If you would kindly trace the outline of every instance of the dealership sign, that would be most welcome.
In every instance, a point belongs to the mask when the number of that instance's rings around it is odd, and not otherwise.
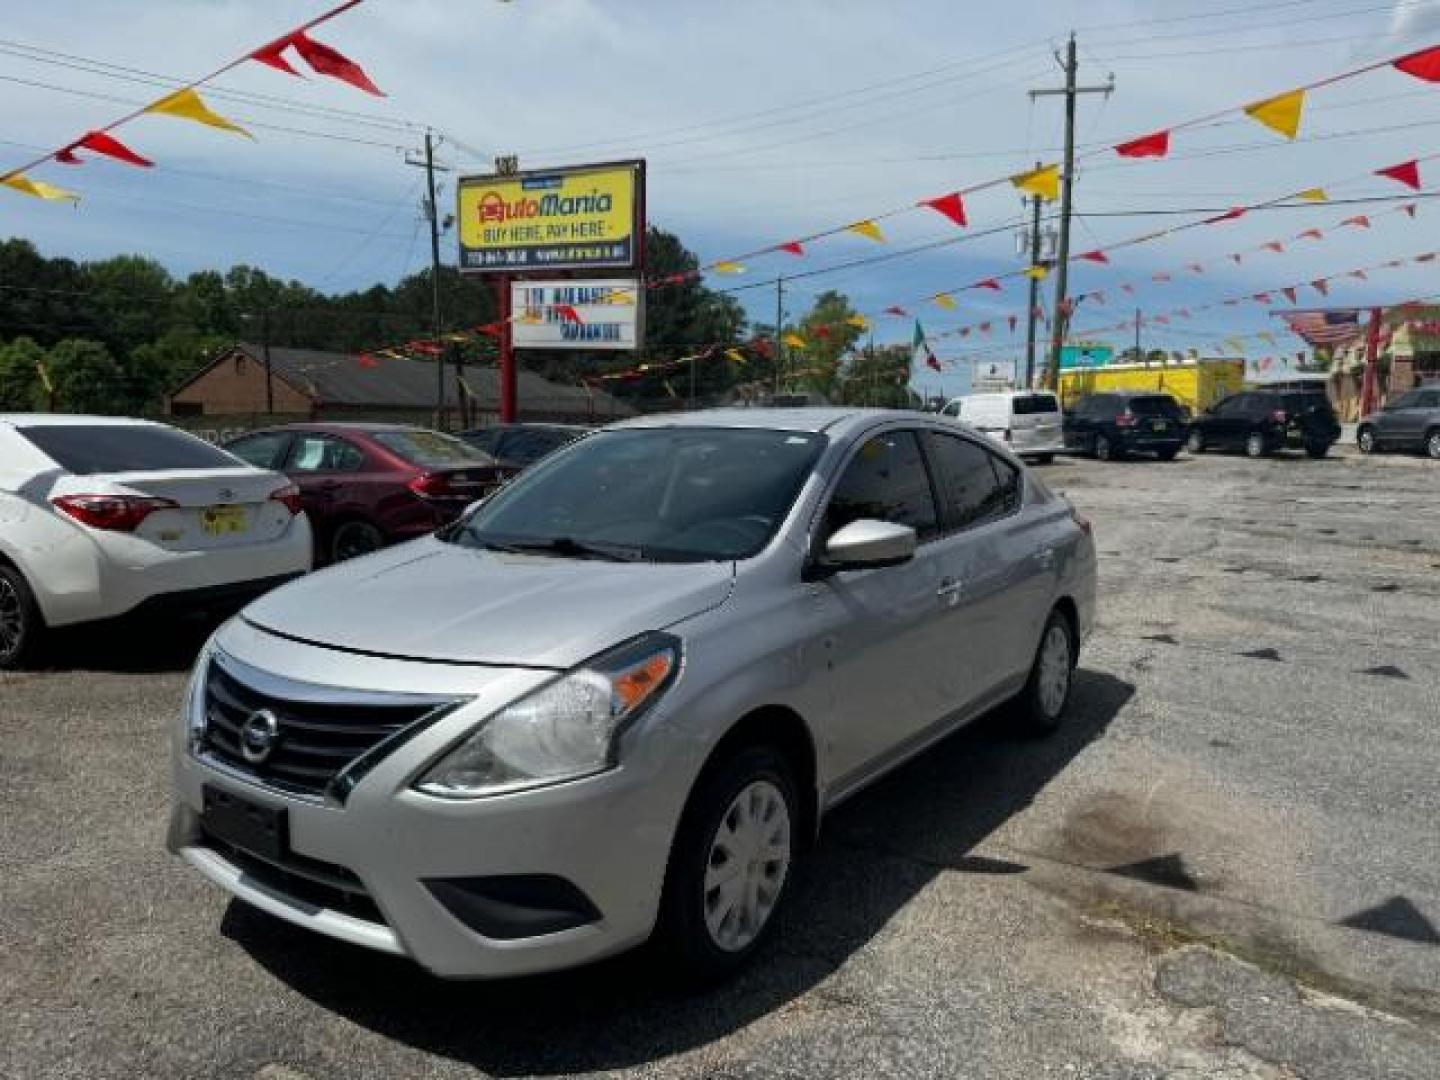
[[[465,271],[498,273],[552,270],[636,270],[643,227],[644,162],[630,161],[501,175],[461,178],[458,187],[460,266]]]
[[[580,350],[634,350],[638,342],[643,293],[636,279],[541,281],[514,282],[511,287],[513,344],[516,349]]]

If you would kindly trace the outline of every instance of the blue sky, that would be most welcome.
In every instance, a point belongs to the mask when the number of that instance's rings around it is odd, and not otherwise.
[[[1062,103],[1025,92],[1061,78],[1051,50],[1078,29],[1084,83],[1117,77],[1114,97],[1081,100],[1080,144],[1108,143],[1287,89],[1378,57],[1440,42],[1440,0],[1287,0],[1243,6],[1238,0],[951,2],[603,0],[371,0],[315,35],[359,60],[390,96],[378,101],[329,79],[296,80],[253,63],[220,80],[220,90],[269,96],[265,103],[210,96],[211,106],[253,126],[259,142],[156,117],[124,128],[127,141],[161,164],[148,172],[109,162],[39,168],[34,175],[84,192],[78,210],[0,192],[0,234],[28,237],[47,253],[85,258],[138,250],[181,272],[244,261],[329,291],[392,280],[423,265],[429,252],[418,214],[421,174],[403,163],[426,123],[447,134],[442,157],[463,171],[484,171],[494,152],[517,152],[526,167],[636,155],[650,160],[650,216],[710,260],[816,231],[1056,157]],[[0,162],[17,164],[162,92],[138,72],[185,80],[309,17],[323,5],[282,0],[59,0],[9,11],[0,44]],[[1301,141],[1290,144],[1242,117],[1177,136],[1169,160],[1129,163],[1102,154],[1077,172],[1077,210],[1086,214],[1199,209],[1252,202],[1320,183],[1337,199],[1396,195],[1394,182],[1364,176],[1370,169],[1440,151],[1440,89],[1386,70],[1311,94]],[[1116,292],[1088,323],[1118,321],[1121,280],[1145,281],[1135,300],[1152,312],[1289,284],[1427,250],[1439,235],[1440,205],[1411,221],[1379,204],[1276,211],[1129,250],[1110,267],[1080,266],[1072,289]],[[1016,193],[1003,186],[973,197],[966,233],[925,212],[886,220],[887,247],[850,235],[817,242],[804,259],[772,255],[717,285],[762,284],[739,294],[759,320],[774,317],[773,273],[807,271],[933,241],[960,241],[925,253],[795,282],[792,311],[826,287],[842,289],[866,312],[1018,266],[1009,223],[1021,213]],[[959,313],[911,304],[932,332],[990,317],[1002,329],[985,351],[944,338],[936,351],[959,362],[1015,356],[1004,317],[1024,310],[1021,287],[962,295]],[[1149,275],[1337,221],[1357,211],[1375,211],[1375,224],[1156,286]],[[1337,303],[1384,302],[1440,292],[1432,264],[1335,286]],[[1148,346],[1204,348],[1226,334],[1270,328],[1263,307],[1252,305],[1145,338]],[[1084,217],[1075,229],[1078,250],[1101,246],[1191,217]],[[879,341],[910,340],[911,323],[878,321]],[[951,393],[961,380],[950,374],[922,380]]]

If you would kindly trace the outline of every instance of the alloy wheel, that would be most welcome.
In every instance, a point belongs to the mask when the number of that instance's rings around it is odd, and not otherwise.
[[[1037,683],[1039,703],[1047,719],[1052,719],[1058,716],[1064,707],[1068,694],[1072,674],[1071,653],[1069,637],[1064,627],[1055,622],[1048,630],[1041,650]]]
[[[1202,453],[1205,449],[1205,443],[1204,436],[1198,431],[1193,431],[1189,434],[1187,445],[1188,449],[1191,454],[1197,454]]]
[[[703,902],[706,927],[715,946],[727,952],[740,952],[757,938],[769,920],[782,891],[791,861],[791,826],[789,810],[783,792],[768,780],[755,780],[740,791],[725,812],[712,839],[705,869]]]
[[[1096,437],[1094,448],[1095,456],[1100,460],[1109,461],[1112,456],[1112,450],[1110,442],[1104,435]]]
[[[14,584],[6,576],[0,576],[0,660],[10,660],[18,653],[24,641],[25,631],[25,611],[23,602]]]
[[[1365,454],[1369,454],[1373,452],[1375,448],[1375,441],[1373,432],[1367,428],[1360,431],[1357,440],[1357,444],[1360,451]]]
[[[1440,431],[1430,433],[1426,442],[1426,447],[1429,457],[1436,460],[1440,460]]]
[[[332,557],[334,562],[341,562],[371,553],[383,547],[384,541],[383,535],[372,525],[367,522],[352,521],[343,525],[336,531],[332,544]]]
[[[1249,436],[1246,443],[1246,451],[1247,455],[1253,458],[1257,458],[1265,456],[1267,449],[1266,441],[1263,435],[1257,433]]]

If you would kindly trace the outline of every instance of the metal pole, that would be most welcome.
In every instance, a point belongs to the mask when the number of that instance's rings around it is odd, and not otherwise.
[[[270,344],[270,311],[267,307],[262,314],[262,347],[265,373],[266,407],[267,416],[273,415],[274,411],[272,366]]]
[[[1362,382],[1360,412],[1362,417],[1375,410],[1378,390],[1377,381],[1377,369],[1382,312],[1381,308],[1373,308],[1369,322],[1366,347],[1366,360]]]
[[[1029,284],[1029,305],[1027,325],[1027,356],[1024,387],[1028,390],[1033,386],[1036,355],[1037,310],[1039,301],[1039,280],[1032,275]],[[1042,201],[1038,195],[1031,198],[1032,210],[1030,253],[1030,263],[1032,267],[1039,264],[1041,236],[1040,227]],[[1042,167],[1042,163],[1036,162],[1036,170]]]
[[[1072,203],[1076,100],[1077,57],[1075,36],[1073,31],[1068,42],[1066,57],[1066,82],[1065,137],[1061,200],[1061,220],[1057,259],[1053,336],[1049,366],[1048,386],[1058,387],[1061,349],[1065,334],[1065,310],[1068,288],[1068,268]]]
[[[502,423],[512,423],[516,421],[517,407],[517,377],[513,343],[511,280],[509,275],[499,275],[496,280],[499,293],[499,303],[500,333],[498,355],[500,403],[500,418]]]
[[[1138,305],[1135,311],[1135,363],[1143,362],[1144,355],[1141,349],[1142,312]]]
[[[779,395],[781,388],[781,372],[784,362],[784,347],[782,339],[783,327],[783,276],[778,276],[776,281],[775,357],[774,386],[774,394]]]
[[[427,127],[424,140],[426,177],[428,197],[426,212],[430,226],[432,262],[432,335],[436,345],[440,345],[441,323],[439,221],[436,191],[432,131]],[[437,368],[437,426],[443,427],[445,423],[444,365],[444,352],[435,356]]]
[[[699,358],[698,353],[690,358],[689,371],[689,393],[687,403],[687,411],[693,411],[695,407],[696,397],[696,386],[697,366]]]

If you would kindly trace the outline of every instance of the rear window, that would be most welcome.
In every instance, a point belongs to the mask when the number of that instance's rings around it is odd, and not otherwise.
[[[1014,415],[1028,415],[1040,413],[1056,413],[1060,412],[1058,401],[1052,394],[1032,394],[1030,395],[1018,395],[1012,399],[1012,407]]]
[[[1328,396],[1323,392],[1301,392],[1284,394],[1282,400],[1282,407],[1287,411],[1296,413],[1311,412],[1329,413],[1333,411]]]
[[[1178,405],[1173,398],[1163,395],[1153,395],[1133,398],[1129,400],[1128,405],[1130,412],[1135,415],[1146,416],[1177,417],[1181,415]]]
[[[382,431],[371,433],[374,440],[413,465],[424,467],[459,467],[492,463],[493,458],[458,438],[432,431]]]
[[[163,426],[133,425],[43,425],[19,427],[18,431],[45,454],[70,473],[80,475],[107,473],[160,471],[190,469],[230,469],[246,467],[241,461],[196,437],[176,429]]]

